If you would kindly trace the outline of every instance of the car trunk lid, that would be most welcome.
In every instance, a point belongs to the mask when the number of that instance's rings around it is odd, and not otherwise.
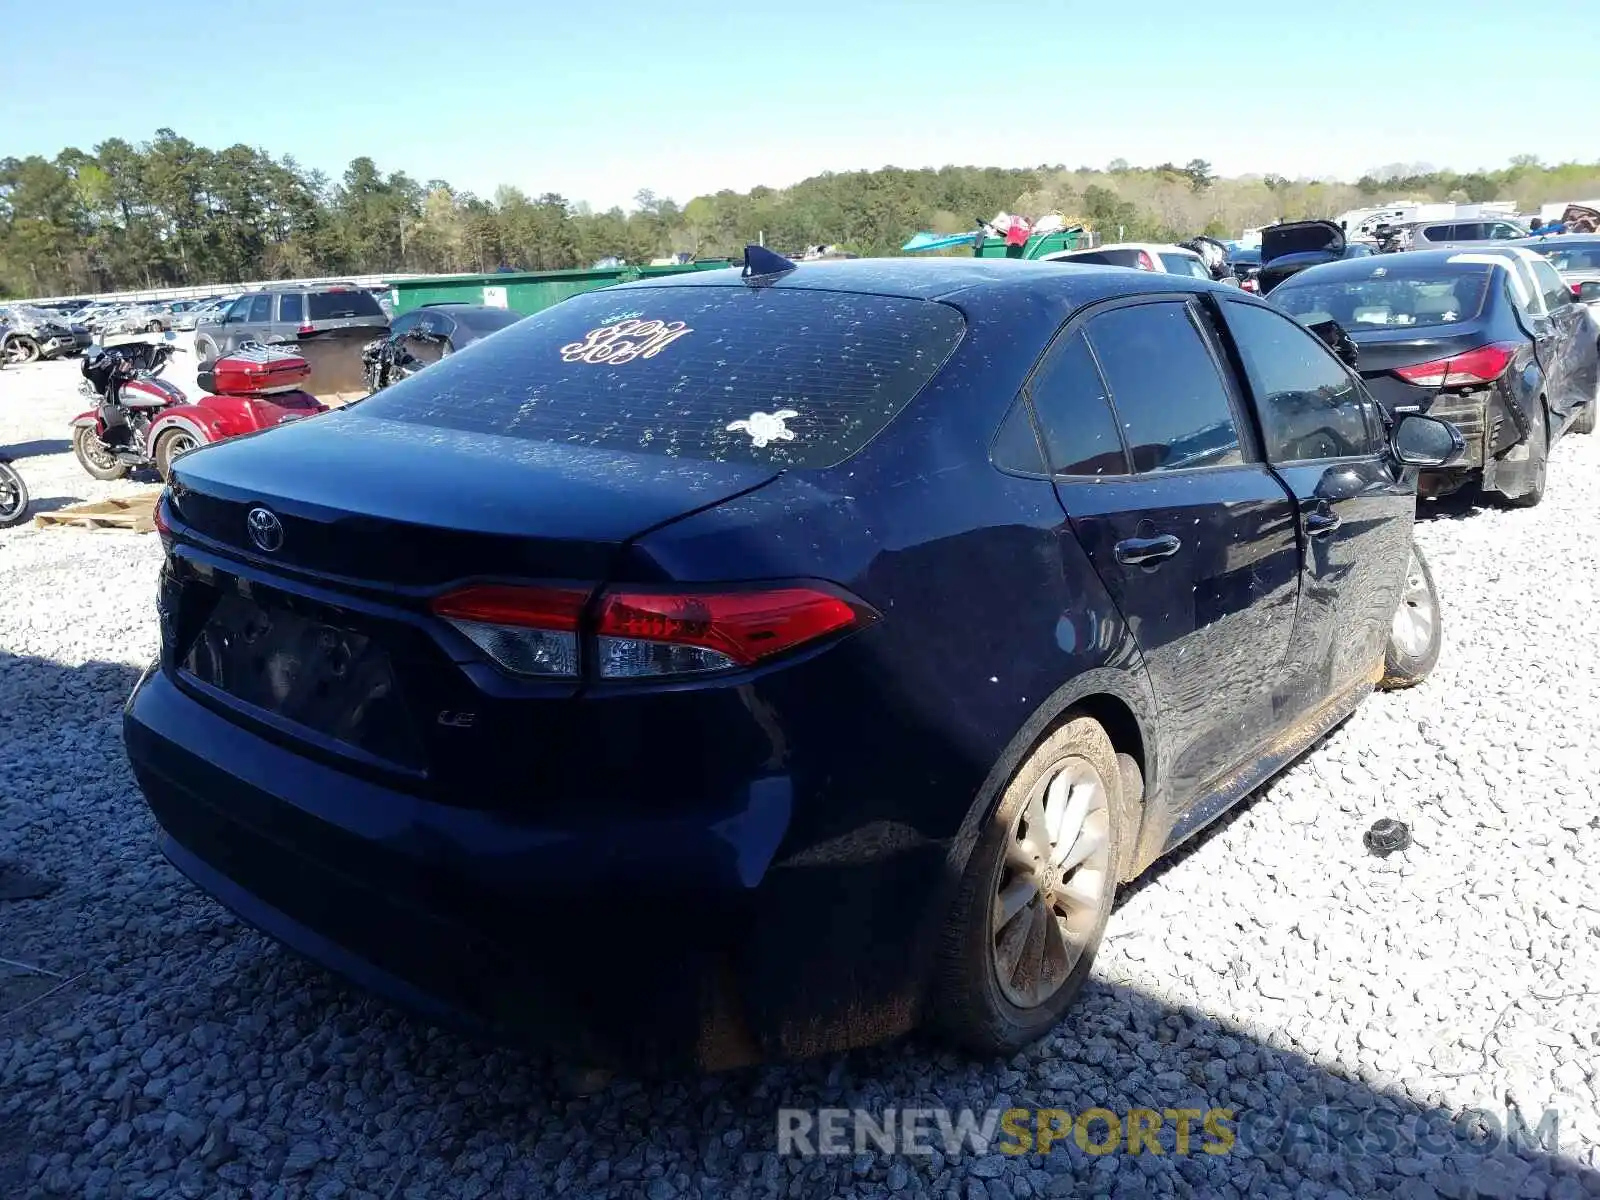
[[[1357,347],[1359,370],[1373,396],[1391,412],[1426,412],[1439,392],[1437,387],[1419,386],[1396,374],[1395,370],[1452,357],[1485,344],[1486,332],[1477,323],[1451,326],[1380,328],[1346,327]]]
[[[1261,231],[1261,261],[1263,265],[1287,254],[1322,253],[1333,259],[1341,257],[1346,249],[1345,233],[1337,224],[1326,220],[1308,220],[1268,226]]]
[[[209,541],[278,570],[420,590],[480,575],[600,581],[612,569],[614,557],[633,535],[768,482],[779,474],[771,465],[683,462],[666,457],[554,444],[370,418],[355,408],[298,422],[259,436],[224,442],[181,460],[174,473],[175,518]],[[264,508],[282,530],[270,551],[250,537],[249,513]]]

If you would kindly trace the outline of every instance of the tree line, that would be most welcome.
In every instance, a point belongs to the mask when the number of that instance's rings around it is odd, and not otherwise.
[[[892,254],[918,230],[958,233],[1002,210],[1033,216],[1055,210],[1113,240],[1173,240],[1202,233],[1225,237],[1274,220],[1324,216],[1386,200],[1514,200],[1525,210],[1544,202],[1600,194],[1600,163],[1547,166],[1521,155],[1501,170],[1460,174],[1417,164],[1391,164],[1350,183],[1265,176],[1219,178],[1204,159],[1139,168],[1117,159],[1102,169],[1055,164],[1021,168],[955,166],[826,173],[780,189],[725,190],[679,203],[641,190],[632,208],[597,211],[563,196],[502,187],[490,198],[398,172],[385,173],[368,157],[355,158],[338,179],[243,143],[215,151],[163,128],[146,144],[110,139],[87,151],[69,147],[53,157],[0,158],[0,295],[47,295],[353,273],[543,270],[588,266],[610,257],[637,263],[677,252],[704,257],[731,256],[756,239],[787,253],[823,243],[862,255]]]

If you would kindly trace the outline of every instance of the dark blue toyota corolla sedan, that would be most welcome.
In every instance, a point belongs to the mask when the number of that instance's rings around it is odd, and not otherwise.
[[[1351,371],[1308,330],[1240,290],[1171,275],[1007,261],[777,262],[592,292],[531,317],[348,409],[185,455],[162,501],[161,653],[127,703],[125,742],[171,861],[202,888],[281,941],[391,999],[596,1065],[721,1066],[869,1043],[923,1024],[980,1053],[1019,1048],[1056,1023],[1087,975],[1119,882],[1129,880],[1308,748],[1376,685],[1419,682],[1439,654],[1439,605],[1411,535],[1416,467],[1444,464],[1462,445],[1453,427],[1427,416],[1386,417]]]

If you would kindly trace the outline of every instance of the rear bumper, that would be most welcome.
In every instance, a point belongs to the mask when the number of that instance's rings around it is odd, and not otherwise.
[[[544,828],[512,815],[452,808],[383,787],[293,753],[223,718],[152,667],[125,708],[124,736],[137,779],[161,827],[161,848],[184,874],[251,924],[359,985],[430,1018],[593,1063],[652,1069],[718,1069],[774,1057],[799,1057],[877,1041],[911,1028],[920,991],[923,926],[943,880],[943,848],[933,844],[866,864],[771,865],[792,820],[793,797],[787,776],[749,781],[741,812],[718,821],[633,821],[581,830]]]

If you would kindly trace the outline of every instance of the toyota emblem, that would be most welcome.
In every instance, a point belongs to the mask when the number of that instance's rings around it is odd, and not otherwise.
[[[247,514],[247,527],[252,542],[261,550],[268,553],[273,553],[279,550],[283,544],[284,531],[281,523],[275,514],[263,507],[255,507]]]

